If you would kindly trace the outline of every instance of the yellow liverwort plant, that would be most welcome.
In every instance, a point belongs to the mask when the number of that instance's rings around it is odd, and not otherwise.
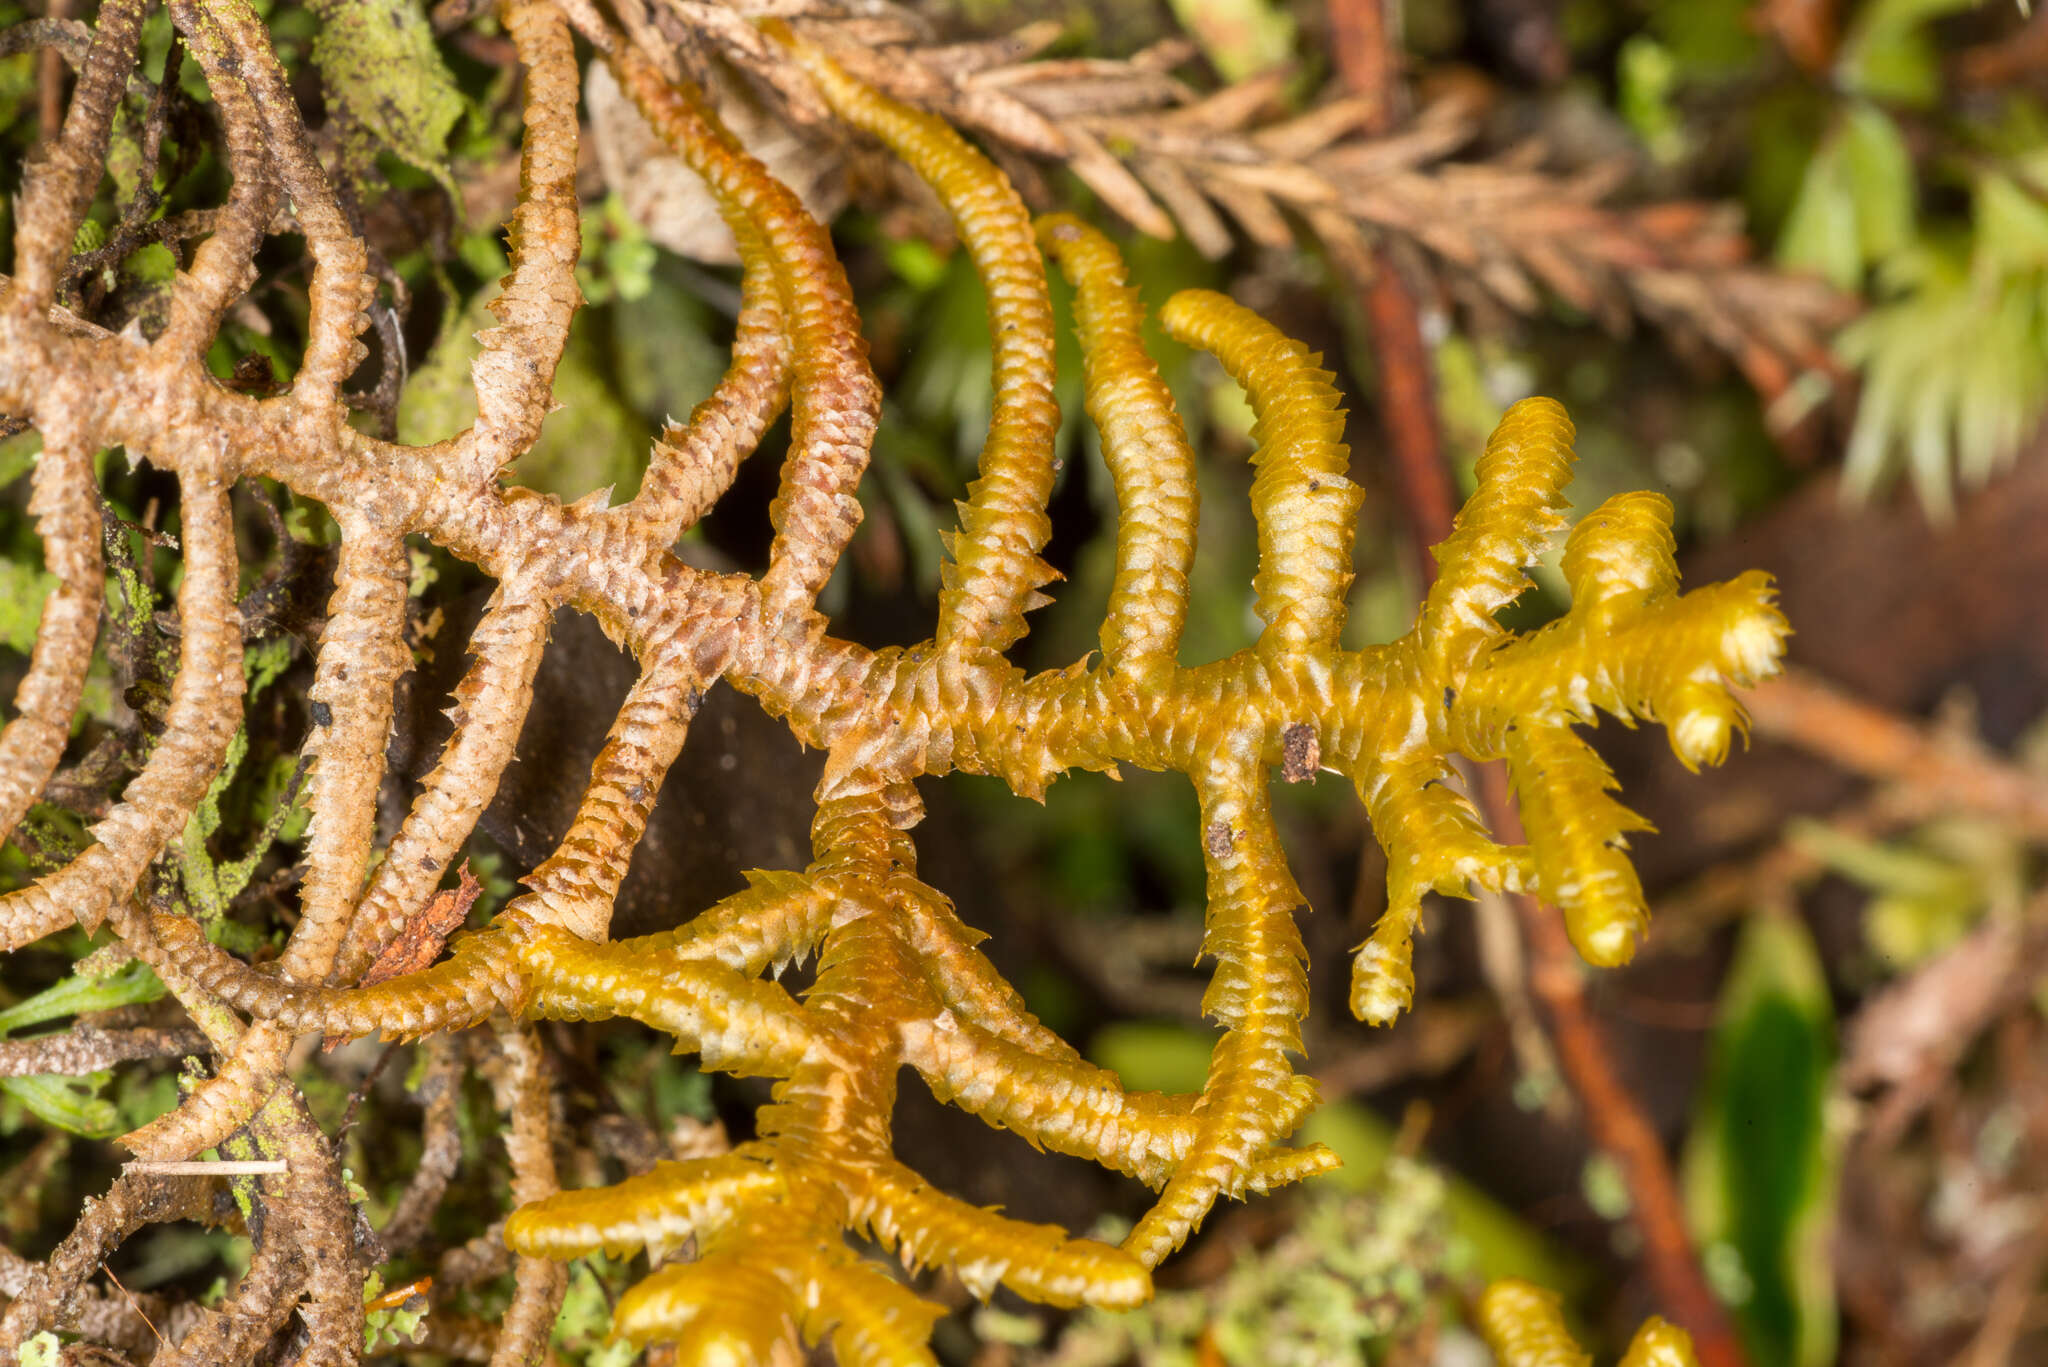
[[[505,29],[526,67],[526,134],[508,277],[471,368],[477,421],[432,447],[389,443],[351,427],[339,397],[371,299],[367,257],[311,148],[263,28],[242,0],[173,6],[237,147],[234,191],[152,342],[64,329],[49,318],[55,274],[91,194],[139,10],[109,0],[65,135],[23,194],[15,278],[0,314],[0,411],[28,415],[46,438],[33,503],[55,578],[18,716],[0,737],[0,825],[12,826],[55,767],[92,648],[101,572],[91,452],[114,444],[175,474],[181,491],[180,661],[160,742],[79,859],[0,899],[0,948],[106,920],[203,1023],[221,1062],[178,1108],[125,1139],[145,1156],[184,1159],[246,1126],[290,1158],[288,1174],[251,1192],[327,1221],[307,1244],[309,1333],[359,1345],[365,1311],[330,1159],[282,1076],[294,1035],[435,1034],[496,1019],[516,1202],[504,1238],[519,1256],[505,1342],[545,1332],[565,1292],[558,1259],[646,1250],[652,1269],[616,1306],[614,1331],[696,1363],[780,1362],[827,1338],[843,1364],[927,1363],[935,1307],[842,1237],[868,1236],[911,1268],[943,1264],[978,1296],[1000,1286],[1049,1305],[1133,1306],[1213,1207],[1329,1169],[1330,1151],[1286,1143],[1318,1097],[1297,1067],[1308,988],[1295,885],[1271,813],[1270,781],[1331,771],[1355,786],[1390,861],[1388,908],[1354,965],[1352,1009],[1387,1025],[1409,1004],[1423,894],[1519,887],[1556,904],[1589,962],[1625,962],[1647,919],[1611,774],[1574,728],[1603,714],[1662,723],[1686,765],[1719,762],[1744,718],[1729,689],[1774,671],[1786,629],[1761,573],[1681,593],[1664,499],[1623,494],[1586,515],[1565,542],[1571,610],[1542,631],[1511,633],[1495,619],[1527,586],[1524,570],[1563,529],[1573,429],[1554,401],[1520,403],[1493,434],[1412,631],[1361,651],[1340,646],[1359,503],[1333,380],[1303,346],[1222,294],[1183,292],[1161,314],[1170,334],[1219,358],[1256,412],[1257,642],[1219,661],[1179,663],[1197,525],[1193,451],[1140,335],[1142,310],[1111,242],[1071,216],[1033,222],[1004,175],[942,121],[873,92],[782,26],[767,26],[837,117],[883,141],[937,192],[986,286],[993,350],[991,430],[946,565],[931,638],[878,650],[832,636],[815,603],[861,517],[856,494],[882,408],[847,282],[824,228],[714,121],[702,101],[585,10],[512,0]],[[1028,798],[1071,769],[1181,771],[1199,795],[1216,1045],[1195,1093],[1131,1092],[1034,1019],[917,863],[918,778],[992,774]],[[745,276],[732,367],[705,403],[657,442],[638,496],[618,508],[507,487],[500,474],[538,439],[577,300],[575,19],[660,136],[704,178],[736,236]],[[231,482],[267,477],[327,506],[339,529],[334,590],[315,668],[302,914],[277,963],[255,969],[212,942],[194,917],[131,896],[227,762],[242,703]],[[805,867],[753,872],[747,888],[661,934],[612,941],[612,902],[705,688],[726,679],[827,755]],[[360,987],[355,981],[433,896],[510,761],[555,611],[588,611],[641,665],[565,838],[491,924],[425,970]],[[541,1046],[509,1018],[642,1021],[713,1069],[775,1080],[751,1142],[590,1191],[556,1191]],[[1012,1219],[943,1194],[892,1155],[892,1105],[905,1067],[942,1099],[1038,1145],[1140,1178],[1159,1195],[1119,1247]],[[1031,675],[1006,658],[1044,594],[1057,417],[1046,255],[1074,284],[1087,393],[1119,500],[1115,577],[1097,656]],[[456,693],[455,730],[394,835],[374,848],[393,687],[406,668],[407,535],[425,538],[499,581]],[[260,399],[215,385],[201,361],[283,193],[313,257],[306,356],[287,393]],[[792,420],[764,575],[685,566],[669,548],[716,501],[784,405]],[[1507,763],[1528,843],[1498,844],[1451,779],[1455,757]],[[0,1349],[35,1327],[35,1287],[0,1318]],[[812,955],[817,972],[799,995],[768,975]]]

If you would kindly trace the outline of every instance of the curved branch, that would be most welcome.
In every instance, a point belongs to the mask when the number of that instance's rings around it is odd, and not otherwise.
[[[59,581],[43,605],[29,667],[15,693],[16,716],[0,733],[0,841],[9,836],[54,772],[70,735],[72,716],[81,699],[97,633],[103,587],[98,498],[91,452],[79,443],[45,431],[45,448],[37,463],[29,508],[44,546],[46,565]]]
[[[1219,756],[1195,777],[1201,805],[1210,896],[1203,952],[1217,958],[1217,970],[1202,1007],[1226,1028],[1213,1053],[1194,1138],[1156,1202],[1129,1235],[1123,1246],[1151,1268],[1188,1239],[1218,1196],[1234,1190],[1258,1154],[1294,1127],[1304,1112],[1288,1102],[1305,1091],[1309,1107],[1317,1099],[1313,1081],[1295,1074],[1287,1055],[1301,1053],[1300,1022],[1307,1009],[1306,955],[1293,916],[1305,903],[1287,868],[1269,810],[1263,774]]]
[[[180,272],[174,280],[168,322],[154,347],[174,364],[198,362],[212,342],[223,316],[254,278],[254,261],[276,209],[280,190],[271,169],[266,136],[257,107],[237,67],[229,63],[226,39],[208,14],[191,0],[171,0],[172,18],[205,72],[209,93],[222,118],[233,181],[227,201],[216,217],[212,235],[198,247],[189,272]]]
[[[292,399],[323,421],[340,421],[340,387],[366,353],[357,338],[365,325],[375,283],[368,273],[367,251],[335,197],[309,139],[265,27],[246,0],[209,0],[207,15],[223,35],[254,102],[279,181],[289,197],[315,263],[308,293],[310,308],[303,359],[292,388]]]
[[[180,477],[184,581],[177,600],[182,644],[161,740],[114,810],[89,831],[96,843],[60,870],[0,899],[0,948],[11,950],[77,921],[95,929],[115,902],[130,895],[146,867],[184,826],[221,767],[239,719],[242,694],[240,616],[235,599],[237,574],[231,512],[225,482],[205,474],[185,474]]]
[[[9,304],[22,319],[40,321],[55,299],[56,288],[73,247],[76,232],[103,178],[107,148],[122,94],[136,62],[146,0],[112,0],[100,8],[87,54],[61,132],[42,160],[31,164],[25,178],[15,237],[15,278]]]
[[[993,359],[991,427],[957,532],[949,541],[956,562],[946,570],[936,640],[942,648],[955,643],[1003,651],[1025,633],[1023,614],[1044,600],[1039,591],[1055,574],[1038,556],[1051,532],[1045,509],[1051,491],[1058,412],[1053,393],[1054,343],[1048,287],[1027,211],[1005,175],[938,118],[888,98],[853,79],[815,47],[798,40],[779,20],[764,27],[816,84],[840,119],[879,138],[938,194],[974,261],[987,297]]]
[[[1199,506],[1193,454],[1167,387],[1140,339],[1143,312],[1136,291],[1127,285],[1125,264],[1108,238],[1069,214],[1040,219],[1037,238],[1076,290],[1075,315],[1085,360],[1086,408],[1097,427],[1117,494],[1116,570],[1100,638],[1105,658],[1113,665],[1154,670],[1173,666],[1186,616]]]
[[[1260,651],[1278,654],[1335,648],[1345,617],[1356,523],[1365,492],[1348,478],[1348,448],[1342,443],[1344,416],[1330,373],[1319,368],[1320,358],[1257,315],[1216,292],[1194,290],[1175,295],[1162,310],[1161,322],[1174,339],[1213,353],[1245,391],[1257,416],[1251,433],[1257,444],[1251,499],[1258,526],[1259,568],[1254,582],[1258,615],[1267,625],[1259,640]]]
[[[668,771],[681,750],[704,687],[685,648],[646,658],[592,766],[588,783],[569,830],[548,858],[523,880],[532,891],[514,903],[529,916],[564,927],[586,940],[604,941],[618,892]]]
[[[581,295],[574,273],[580,251],[580,223],[575,181],[579,133],[576,114],[579,79],[568,24],[559,7],[539,0],[512,0],[503,7],[503,21],[526,70],[520,197],[509,231],[511,267],[502,291],[488,306],[501,325],[483,332],[471,372],[479,409],[476,424],[456,443],[456,461],[481,484],[533,445],[554,402],[553,381]]]
[[[501,587],[473,629],[468,648],[474,661],[454,691],[455,728],[359,902],[334,974],[336,982],[349,983],[361,975],[412,915],[424,905],[494,795],[504,770],[512,762],[546,643],[551,613],[537,598]]]
[[[855,492],[867,462],[880,411],[880,390],[868,362],[848,284],[825,231],[792,193],[718,131],[699,103],[670,86],[653,65],[628,48],[612,60],[620,82],[658,133],[706,183],[743,246],[746,232],[756,233],[775,265],[793,368],[791,450],[770,515],[775,534],[763,588],[770,616],[803,615],[824,585],[862,516]]]
[[[397,682],[412,664],[404,633],[410,566],[403,540],[345,515],[332,597],[308,696],[316,723],[306,748],[311,761],[301,798],[311,817],[305,852],[300,919],[284,950],[279,970],[292,981],[320,981],[332,968],[364,884],[374,838],[378,798],[393,717]]]
[[[506,1144],[512,1165],[514,1199],[522,1203],[545,1201],[559,1190],[553,1155],[550,1090],[546,1055],[536,1035],[529,1026],[501,1024],[494,1029],[504,1065],[494,1083],[500,1105],[511,1121]],[[557,1261],[522,1255],[515,1260],[513,1298],[501,1320],[501,1331],[490,1359],[490,1367],[535,1367],[544,1354],[567,1287],[566,1269]]]

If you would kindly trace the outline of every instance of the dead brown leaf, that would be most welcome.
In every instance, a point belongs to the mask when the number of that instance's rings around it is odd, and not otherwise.
[[[464,923],[482,888],[466,861],[459,871],[457,887],[439,891],[416,916],[407,921],[396,938],[377,957],[359,981],[363,987],[428,968],[439,955],[450,935]],[[322,1048],[329,1052],[345,1041],[330,1038]]]

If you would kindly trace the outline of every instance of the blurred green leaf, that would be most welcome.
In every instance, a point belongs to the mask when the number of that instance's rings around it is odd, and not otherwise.
[[[635,298],[622,298],[606,311],[610,321],[608,337],[612,359],[611,378],[620,396],[648,425],[683,419],[712,391],[725,371],[729,353],[713,334],[713,315],[675,272],[680,263],[674,257],[664,257],[652,272],[649,289]]]
[[[112,1071],[100,1071],[82,1077],[35,1075],[0,1078],[0,1090],[16,1100],[46,1124],[88,1138],[103,1138],[122,1132],[116,1107],[98,1094],[113,1077]]]
[[[456,242],[457,255],[461,262],[481,280],[496,281],[510,271],[509,258],[499,231],[463,233]]]
[[[623,197],[615,192],[581,214],[581,251],[575,274],[585,303],[592,306],[618,301],[639,301],[652,290],[659,252],[643,228],[628,212]]]
[[[1858,246],[1854,201],[1843,183],[1840,161],[1831,145],[1824,145],[1811,160],[1777,246],[1778,261],[1789,268],[1811,270],[1839,288],[1853,288],[1861,281],[1863,262]]]
[[[1843,290],[1856,291],[1862,286],[1866,270],[1910,245],[1914,235],[1916,182],[1911,158],[1893,121],[1873,104],[1853,101],[1809,161],[1799,191],[1778,243],[1779,262],[1792,268],[1813,270]]]
[[[1871,0],[1856,11],[1854,21],[1841,46],[1836,63],[1836,75],[1844,89],[1875,98],[1923,107],[1936,103],[1941,91],[1940,52],[1927,28],[1936,18],[1976,6],[1977,0]]]
[[[1786,828],[1789,841],[1872,893],[1864,914],[1864,937],[1875,955],[1893,970],[1906,970],[1955,944],[1991,910],[2016,914],[2028,887],[2027,846],[1999,823],[1960,817],[1934,821],[1898,839],[1873,841],[1815,821],[1796,821]]]
[[[1859,101],[1850,103],[1845,110],[1840,142],[1843,179],[1855,210],[1858,245],[1866,262],[1877,262],[1908,245],[1914,239],[1916,180],[1912,158],[1894,121],[1874,104]]]
[[[2033,270],[2048,266],[2048,206],[2006,176],[1988,172],[1977,177],[1973,198],[1974,242],[1973,271],[1982,275]]]
[[[1706,1086],[1687,1145],[1684,1178],[1688,1213],[1696,1237],[1722,1265],[1718,1285],[1748,1289],[1733,1308],[1757,1367],[1822,1367],[1832,1361],[1838,1332],[1830,1241],[1838,1178],[1838,1146],[1829,1131],[1826,1109],[1834,1063],[1834,1022],[1829,992],[1812,939],[1803,923],[1792,917],[1758,914],[1747,920],[1722,997]]]
[[[0,489],[12,483],[30,470],[41,451],[41,434],[31,428],[0,441]],[[4,223],[4,216],[0,216],[0,223]]]
[[[131,961],[105,977],[68,976],[52,986],[0,1012],[0,1037],[30,1026],[65,1017],[156,1001],[164,995],[165,987],[145,963]]]
[[[1862,391],[1845,461],[1845,491],[1865,497],[1882,486],[1902,459],[1929,514],[1939,520],[1953,515],[1956,484],[1978,485],[2009,461],[2048,405],[2048,270],[2000,270],[1999,262],[2035,250],[2028,220],[2016,212],[2004,225],[1998,250],[1965,252],[1958,243],[1929,238],[1888,260],[1879,274],[1880,289],[1891,297],[1837,334],[1836,352],[1846,363],[1863,370]]]
[[[1201,46],[1204,54],[1227,82],[1240,81],[1293,58],[1296,24],[1286,6],[1271,0],[1169,0],[1175,16]]]
[[[470,367],[480,349],[475,335],[496,323],[486,306],[495,289],[482,290],[461,313],[449,312],[424,363],[412,369],[401,393],[396,415],[398,440],[408,445],[425,445],[448,439],[467,428],[477,417],[475,394],[469,383]],[[481,240],[473,237],[464,239],[465,244]]]
[[[574,328],[556,373],[554,391],[557,408],[544,423],[539,440],[513,467],[518,482],[570,501],[609,486],[617,503],[636,493],[654,435],[612,386],[615,374],[586,328]],[[595,320],[595,310],[583,315]]]
[[[0,646],[26,656],[34,645],[44,603],[57,582],[55,576],[46,571],[10,558],[0,561]]]
[[[1765,45],[1750,20],[1752,0],[1689,0],[1681,4],[1651,5],[1647,28],[1670,54],[1679,75],[1686,80],[1726,78],[1751,74]]]
[[[567,1354],[570,1361],[580,1361],[584,1367],[626,1367],[640,1356],[639,1347],[621,1340],[609,1339],[612,1304],[618,1293],[617,1286],[629,1282],[619,1262],[600,1252],[571,1263],[568,1287],[554,1325],[552,1341],[556,1349]]]
[[[1684,157],[1688,143],[1681,118],[1672,101],[1680,82],[1680,67],[1669,49],[1648,35],[1638,35],[1625,41],[1618,55],[1617,66],[1619,112],[1641,140],[1652,158],[1662,164],[1672,164]]]
[[[893,272],[916,292],[927,292],[936,288],[945,277],[948,267],[948,259],[929,243],[916,238],[890,238],[882,242],[883,253]]]
[[[1206,1081],[1213,1041],[1206,1033],[1185,1025],[1166,1022],[1130,1021],[1107,1026],[1092,1038],[1087,1053],[1095,1063],[1116,1073],[1127,1088],[1156,1091],[1199,1091]]]

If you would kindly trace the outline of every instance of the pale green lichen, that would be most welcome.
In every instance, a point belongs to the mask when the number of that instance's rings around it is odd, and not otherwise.
[[[461,93],[437,51],[432,29],[418,0],[317,0],[310,6],[322,24],[310,53],[325,85],[330,107],[345,124],[344,160],[359,195],[366,198],[385,189],[374,163],[383,151],[434,177],[460,211],[462,200],[450,170],[446,149],[448,137],[465,110]]]
[[[1448,1184],[1443,1174],[1424,1164],[1395,1155],[1371,1190],[1343,1197],[1327,1192],[1308,1202],[1298,1225],[1270,1249],[1243,1258],[1220,1283],[1200,1290],[1159,1295],[1151,1305],[1123,1315],[1087,1310],[1069,1329],[1047,1361],[1050,1367],[1104,1367],[1134,1359],[1158,1367],[1197,1367],[1204,1344],[1231,1367],[1369,1367],[1375,1350],[1418,1324],[1446,1274],[1461,1258],[1448,1213]]]

